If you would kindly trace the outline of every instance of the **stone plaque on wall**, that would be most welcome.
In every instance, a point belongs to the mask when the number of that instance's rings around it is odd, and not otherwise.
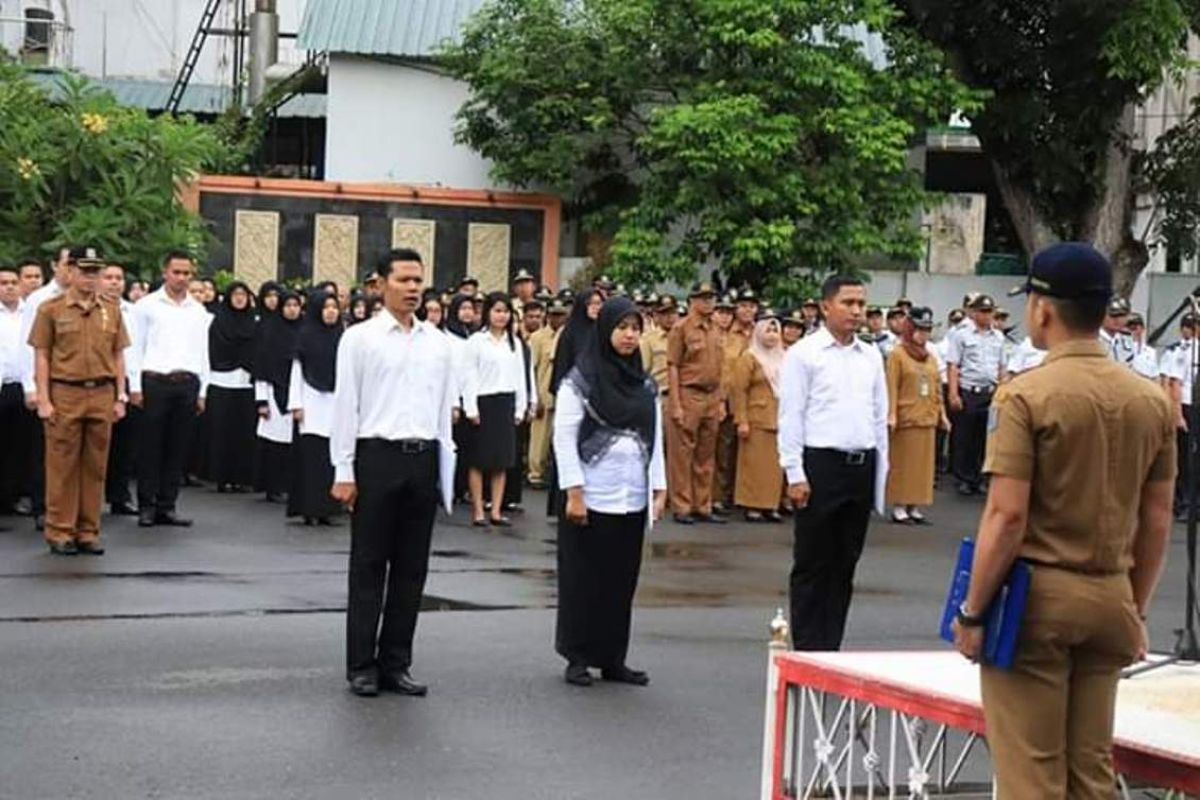
[[[358,244],[359,220],[357,216],[317,213],[314,220],[313,283],[329,280],[335,281],[340,288],[356,285],[358,274]]]
[[[479,279],[481,292],[507,291],[509,280],[509,268],[511,248],[511,226],[506,224],[484,223],[471,223],[468,229],[467,274]]]
[[[983,251],[987,199],[985,194],[964,194],[948,194],[944,202],[927,213],[925,221],[930,236],[928,272],[944,274],[973,274]]]
[[[265,281],[278,279],[278,262],[280,215],[275,211],[236,210],[235,218],[234,272],[236,277],[250,285],[256,292],[258,286]]]
[[[392,219],[392,248],[411,248],[421,256],[426,286],[432,286],[434,277],[435,255],[436,222],[432,220],[410,219]]]

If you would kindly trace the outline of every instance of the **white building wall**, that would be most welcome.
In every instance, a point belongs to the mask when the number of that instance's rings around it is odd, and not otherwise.
[[[488,178],[489,162],[467,147],[453,143],[454,116],[468,96],[467,87],[454,79],[417,67],[345,55],[335,55],[330,59],[325,169],[327,180],[376,181],[437,185],[459,189],[500,188]]]
[[[26,8],[42,8],[53,12],[57,21],[67,23],[72,30],[67,45],[68,64],[54,62],[54,66],[72,67],[92,77],[129,78],[169,81],[175,78],[186,55],[207,0],[0,0],[0,19],[20,19]],[[231,37],[209,36],[193,76],[193,82],[228,85],[231,80],[233,41]],[[302,16],[304,0],[276,0],[281,32],[296,33]],[[0,45],[15,54],[24,35],[21,22],[0,22]],[[279,49],[281,62],[300,64],[306,54],[294,48],[294,39],[281,39]],[[213,25],[224,28],[233,28],[235,3],[231,0],[224,0],[219,9]],[[248,10],[253,11],[253,2],[247,4]]]

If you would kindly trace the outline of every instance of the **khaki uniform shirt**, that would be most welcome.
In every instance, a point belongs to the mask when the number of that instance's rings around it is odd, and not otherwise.
[[[528,343],[530,350],[530,361],[533,367],[534,378],[537,389],[538,401],[539,406],[549,411],[555,406],[549,390],[554,354],[560,331],[555,331],[547,325],[540,329],[529,337]]]
[[[641,350],[644,369],[655,381],[659,388],[660,395],[665,396],[669,394],[668,343],[668,333],[660,328],[655,327],[644,334],[641,340]]]
[[[97,297],[86,305],[73,290],[41,304],[27,342],[35,349],[49,350],[49,377],[55,380],[80,381],[117,378],[117,357],[130,343],[119,306],[115,302]]]
[[[668,364],[679,369],[679,386],[704,391],[715,391],[721,387],[723,351],[721,346],[720,333],[715,324],[699,315],[689,315],[675,324],[668,337]]]
[[[1019,375],[997,392],[990,413],[985,472],[1032,482],[1027,528],[1020,555],[1032,561],[1087,573],[1106,574],[1126,572],[1133,564],[1132,546],[1138,522],[1139,499],[1144,483],[1174,480],[1176,469],[1176,444],[1169,404],[1162,390],[1109,358],[1106,348],[1097,341],[1079,341],[1062,344],[1048,354],[1042,366]]]

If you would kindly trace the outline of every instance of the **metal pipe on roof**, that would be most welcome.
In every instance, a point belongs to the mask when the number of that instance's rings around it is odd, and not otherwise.
[[[266,93],[268,82],[267,77],[268,69],[278,61],[279,25],[279,18],[275,11],[275,0],[255,0],[255,10],[249,17],[249,54],[247,96],[248,105],[253,106],[258,104]]]

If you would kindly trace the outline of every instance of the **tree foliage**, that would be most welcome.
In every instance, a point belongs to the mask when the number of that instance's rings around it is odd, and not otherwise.
[[[49,256],[59,243],[94,244],[110,257],[136,270],[147,271],[167,249],[180,247],[202,254],[208,237],[199,218],[182,208],[176,200],[177,185],[196,176],[204,167],[233,157],[214,127],[200,125],[188,117],[150,116],[146,112],[119,106],[111,95],[68,73],[60,77],[62,91],[53,99],[47,90],[28,80],[20,67],[0,63],[0,262],[28,255]]]
[[[939,54],[908,31],[894,26],[896,11],[884,0],[500,0],[487,4],[443,57],[451,72],[469,84],[471,94],[459,113],[458,138],[492,161],[496,180],[520,187],[547,188],[562,194],[588,231],[612,237],[613,271],[627,280],[689,280],[700,266],[719,264],[732,281],[787,286],[808,270],[841,268],[868,252],[912,260],[920,251],[920,231],[914,220],[926,198],[918,175],[905,163],[911,139],[931,121],[945,119],[954,107],[974,108],[977,100],[950,76]],[[878,42],[883,57],[873,61],[863,41]]]
[[[987,93],[987,101],[971,118],[972,127],[994,165],[1000,189],[1027,254],[1057,239],[1088,240],[1116,259],[1122,287],[1128,289],[1148,259],[1147,244],[1131,231],[1138,188],[1153,192],[1179,178],[1168,158],[1154,174],[1141,171],[1133,129],[1135,107],[1151,92],[1189,67],[1181,44],[1200,17],[1198,0],[895,0],[903,15],[900,22],[943,50],[956,75],[967,85]]]

